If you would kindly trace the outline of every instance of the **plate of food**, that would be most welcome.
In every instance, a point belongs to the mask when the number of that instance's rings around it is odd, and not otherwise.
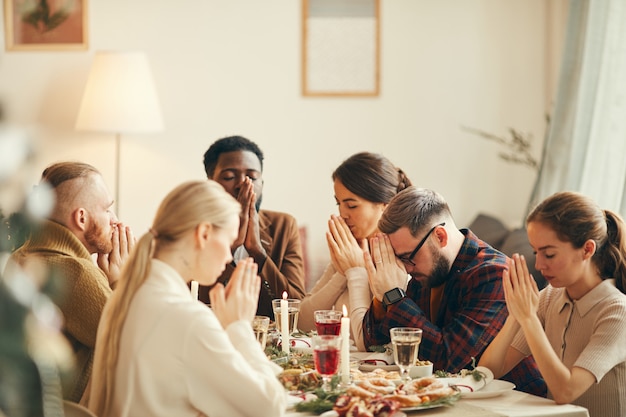
[[[329,417],[340,415],[361,415],[366,412],[375,417],[382,416],[405,417],[405,411],[417,411],[451,405],[459,399],[460,395],[456,389],[433,377],[424,377],[405,383],[396,386],[393,382],[380,378],[376,380],[360,380],[342,390],[330,393],[319,390],[313,391],[318,398],[303,401],[295,405],[296,412],[311,412]],[[333,409],[334,413],[328,412]]]
[[[359,366],[359,370],[366,372],[372,371],[376,369],[382,369],[386,371],[398,371],[399,367],[394,363],[393,352],[390,344],[386,345],[378,346],[370,346],[370,351],[366,352],[358,352]]]
[[[499,396],[511,391],[515,388],[515,384],[508,381],[494,379],[481,389],[476,391],[470,392],[461,392],[461,398],[473,399],[490,398]]]
[[[278,376],[279,380],[288,392],[305,392],[312,391],[321,385],[321,377],[315,370],[313,355],[311,354],[293,352],[288,357],[284,356],[275,359],[274,362],[284,369]]]
[[[455,374],[446,373],[439,371],[435,373],[439,377],[438,379],[457,389],[463,398],[488,398],[500,395],[515,388],[515,385],[506,381],[494,380],[494,375],[488,368],[479,366],[472,369],[464,369],[460,372]]]
[[[346,389],[346,396],[354,398],[359,398],[368,401],[380,398],[396,405],[398,409],[405,411],[409,411],[440,407],[444,405],[451,405],[459,399],[460,395],[457,389],[438,379],[433,377],[422,377],[399,385],[394,387],[392,381],[376,380],[371,380],[355,381],[355,384]]]
[[[402,411],[410,411],[434,408],[452,404],[460,398],[460,393],[455,387],[451,386],[435,377],[430,376],[416,379],[400,384],[394,394],[383,396],[385,398],[398,402]]]

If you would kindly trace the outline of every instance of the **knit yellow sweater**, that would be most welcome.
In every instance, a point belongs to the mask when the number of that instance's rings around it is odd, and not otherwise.
[[[92,363],[98,325],[103,308],[111,292],[106,275],[95,263],[87,249],[69,229],[53,221],[45,221],[22,247],[12,254],[12,260],[21,265],[34,257],[44,262],[62,288],[62,296],[55,301],[64,316],[63,331],[73,348],[75,355],[75,374],[70,386],[63,393],[64,398],[76,402],[80,401],[91,374]]]

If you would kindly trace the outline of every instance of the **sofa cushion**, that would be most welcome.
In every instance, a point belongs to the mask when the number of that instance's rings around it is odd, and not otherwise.
[[[489,215],[480,213],[472,222],[469,227],[480,239],[486,242],[494,248],[499,249],[502,245],[509,232],[508,228],[499,220]]]

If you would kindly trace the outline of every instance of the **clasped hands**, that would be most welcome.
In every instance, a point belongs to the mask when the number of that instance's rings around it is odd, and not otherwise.
[[[332,263],[336,271],[345,276],[348,269],[356,267],[364,267],[363,252],[367,250],[367,245],[365,239],[359,244],[343,218],[332,214],[328,224],[329,229],[326,233],[326,238]]]
[[[511,259],[507,259],[508,269],[503,272],[503,286],[506,304],[509,314],[519,323],[523,325],[526,321],[536,316],[537,314],[539,299],[539,291],[535,280],[529,272],[524,256],[518,254],[514,254]]]
[[[97,260],[97,264],[107,277],[111,288],[114,287],[120,276],[122,268],[134,246],[137,240],[129,227],[120,222],[113,225],[112,242],[112,251],[106,254],[102,253],[98,253]]]
[[[256,195],[254,191],[254,186],[250,178],[246,177],[241,186],[237,199],[242,208],[240,219],[239,232],[237,237],[232,246],[233,251],[237,248],[243,245],[250,256],[252,256],[259,266],[259,270],[262,267],[267,255],[261,243],[259,221],[258,214],[256,210]]]
[[[368,274],[370,288],[374,296],[378,301],[382,301],[383,297],[386,292],[396,288],[407,289],[407,272],[403,264],[396,256],[387,234],[378,233],[368,241],[370,245],[369,251],[364,251],[365,266]]]
[[[252,322],[256,313],[261,282],[260,278],[257,274],[258,267],[252,258],[248,258],[238,263],[226,287],[221,283],[217,283],[209,292],[211,307],[216,316],[224,328],[235,321],[242,320]]]
[[[329,230],[326,235],[332,263],[335,269],[344,276],[347,270],[354,267],[365,267],[368,277],[370,289],[376,298],[380,301],[386,292],[397,287],[406,290],[407,282],[407,273],[402,262],[397,259],[387,235],[380,233],[369,239],[369,247],[367,239],[362,239],[359,244],[342,217],[332,215],[329,221]]]

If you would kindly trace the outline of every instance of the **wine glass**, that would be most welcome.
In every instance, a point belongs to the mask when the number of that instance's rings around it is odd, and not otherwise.
[[[339,335],[341,328],[341,319],[343,315],[341,311],[335,310],[315,310],[314,315],[315,324],[317,331],[318,335]]]
[[[297,327],[301,300],[297,299],[287,299],[288,305],[288,322],[289,334],[297,332]],[[281,316],[280,299],[273,299],[272,302],[272,306],[275,318],[278,327],[280,330]]]
[[[416,363],[418,355],[419,346],[422,336],[422,329],[406,327],[390,328],[390,335],[393,348],[394,361],[397,364],[401,371],[401,378],[404,383],[411,380],[409,373],[410,368]]]
[[[267,340],[268,330],[269,330],[270,318],[266,316],[255,316],[252,322],[252,326],[257,340],[260,344],[263,350],[265,349]]]
[[[323,382],[322,389],[326,392],[330,391],[330,381],[332,377],[337,371],[340,357],[341,343],[341,336],[335,335],[316,335],[312,337],[312,345],[314,353],[314,360],[316,371],[322,376]]]

